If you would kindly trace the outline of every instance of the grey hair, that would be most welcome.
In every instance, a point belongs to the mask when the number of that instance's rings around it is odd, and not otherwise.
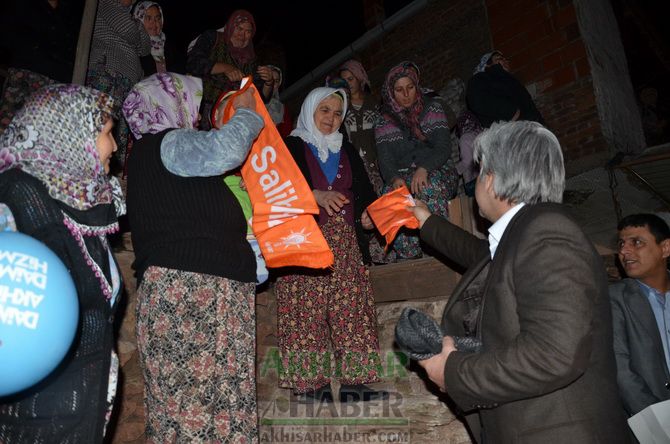
[[[553,133],[537,122],[525,121],[495,123],[477,137],[474,143],[474,159],[480,163],[480,175],[493,174],[493,191],[497,197],[510,203],[524,202],[528,204],[543,202],[562,202],[565,185],[565,173],[563,155],[559,141]]]

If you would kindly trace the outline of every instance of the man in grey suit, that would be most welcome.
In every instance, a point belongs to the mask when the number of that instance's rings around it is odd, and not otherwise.
[[[670,355],[669,351],[670,331],[670,279],[667,267],[667,259],[670,255],[670,228],[660,217],[652,214],[634,214],[623,218],[619,223],[618,257],[629,278],[611,285],[609,290],[612,306],[615,357],[618,371],[617,378],[622,399],[627,413],[632,416],[648,406],[670,398]]]
[[[420,362],[430,379],[446,392],[464,413],[479,413],[467,417],[475,438],[484,443],[621,443],[629,440],[616,382],[616,371],[612,345],[612,325],[605,270],[601,259],[583,232],[560,205],[565,182],[562,152],[557,138],[539,123],[520,121],[493,125],[475,140],[475,157],[481,169],[474,193],[482,215],[491,222],[488,242],[477,238],[433,214],[420,202],[413,210],[421,225],[421,238],[467,270],[446,306],[442,325],[445,335],[442,353]],[[481,350],[476,353],[456,350],[451,336],[475,336],[481,343]]]

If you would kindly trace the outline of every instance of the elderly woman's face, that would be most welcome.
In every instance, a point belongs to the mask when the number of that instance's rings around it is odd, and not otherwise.
[[[230,39],[232,45],[236,48],[244,48],[249,45],[250,42],[253,35],[253,27],[251,23],[247,21],[242,22],[237,24],[234,30]]]
[[[412,80],[408,77],[402,77],[396,81],[393,88],[394,97],[397,103],[404,108],[409,108],[416,102],[417,98],[417,93],[416,86]]]
[[[145,13],[143,21],[144,27],[147,32],[150,36],[159,36],[162,30],[163,24],[162,16],[157,6],[148,7]]]
[[[330,95],[321,101],[318,105],[314,113],[314,122],[319,131],[324,135],[328,135],[338,130],[343,120],[343,102],[340,98],[333,95]]]

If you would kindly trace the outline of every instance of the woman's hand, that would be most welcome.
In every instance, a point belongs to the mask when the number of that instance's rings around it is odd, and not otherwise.
[[[253,96],[252,92],[248,89],[240,94],[236,96],[233,101],[233,108],[236,110],[240,108],[245,108],[255,112],[256,110],[256,103]]]
[[[405,183],[403,179],[396,177],[391,182],[391,186],[393,190],[400,188],[405,185]]]
[[[272,70],[270,67],[266,66],[258,66],[256,71],[259,77],[263,80],[265,84],[269,86],[273,86],[274,84],[274,80],[272,74]]]
[[[217,62],[212,69],[212,74],[218,74],[223,73],[229,80],[234,81],[240,81],[245,76],[239,69],[232,65],[222,62]]]
[[[419,222],[419,228],[421,228],[425,222],[432,214],[426,203],[422,201],[417,199],[415,202],[415,206],[406,206],[407,210],[412,212]]]
[[[324,208],[329,216],[333,216],[333,214],[339,212],[344,205],[349,203],[349,200],[342,194],[336,191],[313,190],[313,193],[318,205]]]
[[[373,229],[374,225],[366,209],[364,211],[361,216],[361,224],[364,229],[369,230]]]
[[[415,195],[422,191],[428,186],[428,173],[426,169],[422,167],[418,167],[414,173],[412,179],[410,188],[411,194]]]

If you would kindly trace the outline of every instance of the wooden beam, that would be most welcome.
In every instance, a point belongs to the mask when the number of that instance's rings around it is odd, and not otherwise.
[[[78,40],[72,83],[83,85],[85,82],[88,65],[88,61],[95,20],[98,0],[86,0],[83,13]]]

